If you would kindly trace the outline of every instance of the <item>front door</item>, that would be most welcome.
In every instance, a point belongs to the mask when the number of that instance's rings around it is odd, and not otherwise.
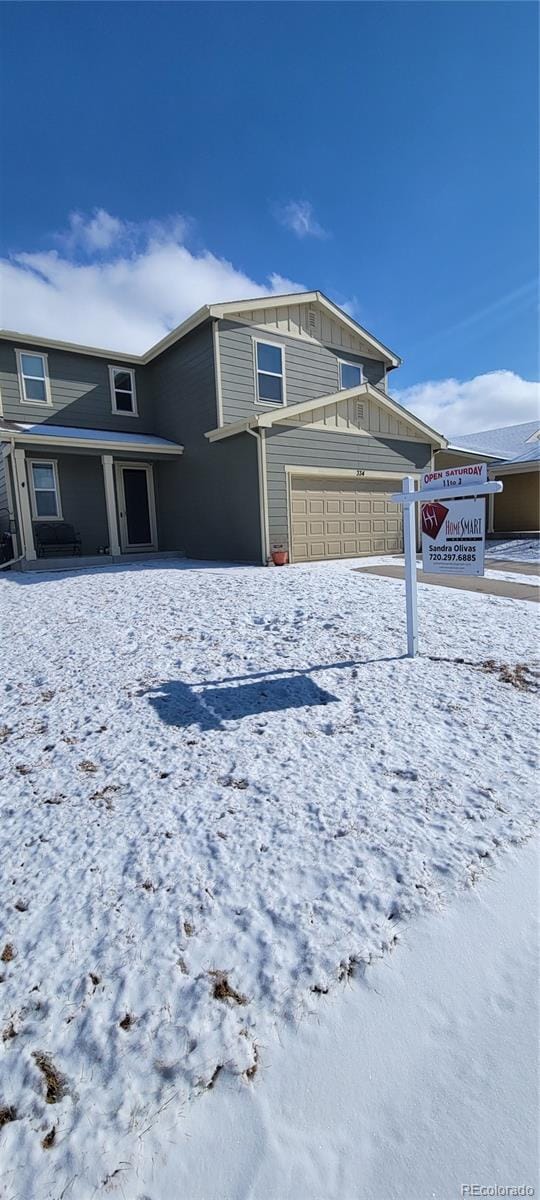
[[[155,509],[153,486],[152,467],[146,464],[125,463],[117,465],[117,479],[121,543],[123,552],[157,548]]]

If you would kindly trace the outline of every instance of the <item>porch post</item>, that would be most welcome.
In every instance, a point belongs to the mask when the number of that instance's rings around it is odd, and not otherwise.
[[[20,515],[21,535],[23,545],[22,549],[27,560],[36,560],[36,555],[31,512],[26,471],[26,459],[25,450],[21,448],[14,448],[13,455],[16,498],[18,510]]]
[[[114,484],[113,465],[113,460],[112,455],[105,454],[101,456],[103,470],[107,517],[109,540],[109,550],[111,555],[115,556],[119,556],[121,552],[119,542],[116,503]]]

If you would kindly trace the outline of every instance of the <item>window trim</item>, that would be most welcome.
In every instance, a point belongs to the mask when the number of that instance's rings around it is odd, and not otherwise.
[[[33,522],[46,522],[63,521],[63,515],[57,463],[57,459],[29,458],[27,459],[32,518]],[[37,512],[36,495],[36,491],[49,491],[53,489],[36,489],[34,480],[33,465],[42,466],[51,466],[53,471],[54,483],[54,487],[57,511],[56,515],[39,515]]]
[[[259,338],[253,338],[253,350],[255,381],[255,392],[256,404],[274,408],[287,406],[286,391],[285,345],[281,343]],[[279,349],[281,353],[281,363],[282,369],[280,373],[276,372],[260,370],[258,366],[257,346],[264,345]],[[282,399],[281,403],[259,397],[259,374],[268,375],[281,379],[282,383]]]
[[[48,354],[44,352],[15,347],[15,351],[17,364],[17,369],[21,403],[31,406],[36,406],[42,408],[46,406],[52,406],[52,402],[48,362]],[[25,375],[23,371],[22,358],[23,354],[29,357],[37,357],[42,359],[44,371],[43,377],[26,375],[27,379],[36,378],[43,379],[45,386],[45,400],[37,400],[27,397],[25,383]]]
[[[113,414],[125,417],[138,417],[138,411],[136,389],[135,368],[124,365],[112,364],[108,364],[111,405]],[[131,395],[133,407],[131,411],[126,411],[118,409],[116,403],[116,390],[121,391],[126,395],[129,393],[123,389],[117,389],[114,382],[115,372],[129,373],[131,380]]]
[[[338,359],[339,369],[339,390],[351,390],[344,388],[342,381],[342,366],[345,365],[356,368],[360,370],[360,381],[358,385],[352,385],[355,386],[361,386],[364,382],[364,372],[362,363],[356,362],[350,360]]]

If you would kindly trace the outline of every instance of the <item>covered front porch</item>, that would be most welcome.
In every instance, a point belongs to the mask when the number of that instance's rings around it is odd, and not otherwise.
[[[182,454],[183,446],[155,436],[45,425],[25,426],[4,423],[1,432],[14,559],[22,570],[68,569],[171,554],[160,538],[159,500],[160,465]]]

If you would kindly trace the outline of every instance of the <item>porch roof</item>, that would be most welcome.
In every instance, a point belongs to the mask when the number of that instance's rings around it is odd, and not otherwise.
[[[49,424],[32,424],[4,421],[0,425],[0,442],[31,445],[36,447],[83,448],[114,451],[115,449],[132,452],[173,455],[182,455],[184,447],[178,443],[150,434],[129,433],[113,430],[90,429]]]

